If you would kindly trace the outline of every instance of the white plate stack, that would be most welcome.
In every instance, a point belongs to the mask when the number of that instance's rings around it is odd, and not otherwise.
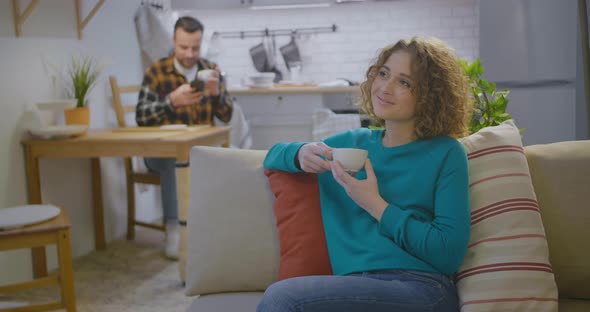
[[[39,138],[48,139],[55,139],[66,138],[83,134],[87,131],[88,126],[82,125],[57,125],[60,114],[61,115],[65,109],[74,108],[76,104],[76,99],[60,99],[41,102],[38,102],[35,107],[30,108],[27,112],[29,116],[26,127],[32,135]]]
[[[257,73],[249,75],[249,80],[250,78],[251,83],[248,87],[255,88],[270,88],[274,86],[274,85],[273,81],[275,77],[275,73],[273,72],[259,72],[261,73]]]

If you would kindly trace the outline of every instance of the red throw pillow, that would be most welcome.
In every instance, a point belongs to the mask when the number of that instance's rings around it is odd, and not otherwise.
[[[269,180],[271,189],[276,199],[273,205],[277,224],[280,246],[279,280],[300,276],[321,275],[331,275],[332,271],[327,249],[320,207],[319,189],[316,174],[304,173],[291,173],[273,170],[265,170],[265,174]]]

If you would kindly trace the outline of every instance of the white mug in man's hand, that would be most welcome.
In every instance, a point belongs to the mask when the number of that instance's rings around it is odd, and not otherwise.
[[[197,79],[205,82],[212,78],[215,71],[216,70],[210,69],[205,69],[197,72]]]

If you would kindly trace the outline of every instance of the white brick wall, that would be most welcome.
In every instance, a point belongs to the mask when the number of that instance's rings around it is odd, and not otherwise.
[[[300,40],[300,51],[303,55],[303,77],[312,82],[323,82],[342,77],[360,81],[371,60],[377,56],[379,49],[402,38],[418,35],[436,36],[450,44],[462,58],[472,60],[479,55],[479,31],[478,0],[416,0],[411,1],[371,2],[359,4],[336,5],[329,8],[254,11],[245,9],[221,10],[202,10],[188,12],[203,22],[205,26],[205,41],[203,45],[203,55],[207,54],[208,42],[213,31],[238,31],[285,28],[327,26],[335,23],[338,27],[337,32],[303,36]],[[250,73],[255,71],[249,55],[249,48],[259,43],[262,38],[222,38],[220,42],[222,53],[215,60],[228,75],[229,85],[237,85]],[[289,41],[289,37],[276,37],[277,61],[287,80],[288,74],[278,48]]]

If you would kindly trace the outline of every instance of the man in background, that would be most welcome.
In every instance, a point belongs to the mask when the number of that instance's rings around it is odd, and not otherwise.
[[[145,73],[140,91],[136,112],[136,121],[139,126],[157,126],[173,124],[196,125],[201,124],[214,125],[214,116],[224,122],[229,122],[232,116],[233,106],[231,98],[227,92],[225,83],[221,78],[218,66],[200,57],[200,50],[204,28],[198,20],[192,17],[185,16],[178,19],[174,27],[174,52],[172,56],[160,60],[152,64]],[[175,172],[176,162],[175,158],[145,158],[146,166],[152,171],[156,172],[160,175],[163,212],[166,228],[166,244],[165,253],[168,258],[178,259],[179,253],[180,230],[178,222],[178,204],[176,190],[176,177]],[[199,84],[197,80],[197,73],[203,70],[214,70],[207,79]]]

